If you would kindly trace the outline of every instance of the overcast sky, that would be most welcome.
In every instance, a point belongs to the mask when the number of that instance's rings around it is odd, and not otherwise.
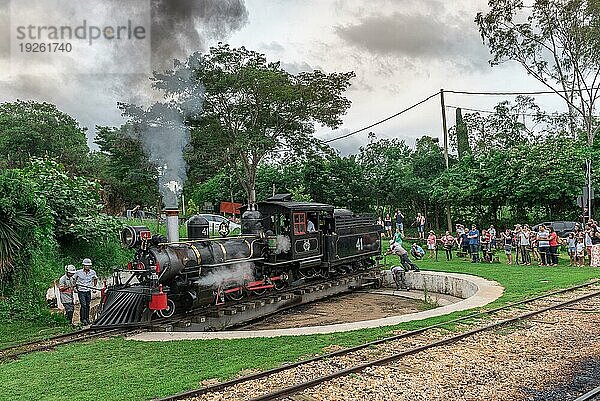
[[[453,1],[417,0],[245,0],[206,0],[210,7],[199,10],[189,6],[187,10],[163,4],[154,11],[170,16],[153,22],[152,43],[152,66],[165,68],[172,59],[194,51],[201,51],[220,40],[266,53],[268,60],[280,60],[285,68],[292,72],[320,69],[326,72],[354,70],[357,75],[348,93],[352,105],[339,130],[318,129],[317,137],[325,139],[358,129],[415,103],[440,89],[465,90],[511,91],[544,89],[538,82],[526,75],[518,65],[510,64],[491,68],[488,63],[489,56],[473,21],[477,12],[486,10],[488,1],[472,0]],[[91,74],[63,74],[40,69],[23,75],[10,66],[6,42],[0,41],[0,101],[13,101],[17,98],[51,102],[89,128],[88,135],[91,144],[95,125],[118,125],[123,121],[115,104],[119,101],[140,101],[148,84],[147,75]],[[439,98],[433,100],[391,121],[372,129],[378,137],[405,139],[411,146],[417,137],[425,134],[440,137],[442,133]],[[504,97],[477,97],[447,94],[445,104],[489,110]],[[343,154],[354,153],[367,141],[367,131],[331,144]],[[0,37],[8,37],[9,0],[0,0]],[[556,99],[546,96],[537,99],[539,104],[550,112],[563,106]],[[448,110],[448,126],[454,125],[454,111]],[[97,63],[106,63],[106,55],[98,54]]]

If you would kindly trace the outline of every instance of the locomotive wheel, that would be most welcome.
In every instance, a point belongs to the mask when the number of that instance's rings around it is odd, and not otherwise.
[[[252,290],[252,294],[253,293],[260,296],[261,295],[265,294],[267,290],[268,289],[261,289],[259,290]]]
[[[282,280],[278,280],[273,282],[274,285],[276,290],[281,290],[288,286],[290,281],[290,276],[287,275],[289,274],[283,273],[278,274],[284,278]]]
[[[175,306],[174,302],[170,299],[168,299],[167,302],[167,309],[157,311],[158,315],[163,318],[168,318],[173,316],[175,311]]]
[[[240,286],[240,289],[238,291],[226,293],[225,295],[227,299],[234,301],[238,301],[244,298],[244,293],[242,288]]]

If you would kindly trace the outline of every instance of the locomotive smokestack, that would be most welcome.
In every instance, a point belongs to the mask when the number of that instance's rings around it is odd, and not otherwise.
[[[165,209],[167,230],[167,238],[168,242],[179,242],[179,210],[176,208],[169,208]]]

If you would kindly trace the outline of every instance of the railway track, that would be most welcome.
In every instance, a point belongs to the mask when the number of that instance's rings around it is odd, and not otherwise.
[[[23,355],[39,351],[49,350],[57,346],[76,342],[89,340],[98,338],[109,337],[128,333],[133,331],[134,329],[117,328],[108,330],[102,330],[87,328],[77,331],[63,334],[51,337],[47,339],[32,341],[23,343],[0,350],[0,361],[16,358]]]
[[[524,320],[555,309],[568,309],[571,305],[600,296],[600,290],[597,281],[553,292],[485,311],[477,312],[456,319],[344,349],[242,377],[163,398],[158,401],[184,400],[183,399],[231,400],[240,398],[247,399],[253,396],[252,401],[291,399],[294,395],[339,377],[347,376],[373,366],[384,365],[426,350],[451,344],[477,334]],[[445,328],[449,325],[465,325],[464,330],[457,334]],[[294,383],[286,387],[282,387],[281,383]]]
[[[197,315],[205,314],[223,307],[232,307],[250,301],[256,301],[276,295],[299,290],[326,282],[328,280],[316,280],[307,283],[258,296],[256,295],[237,301],[230,301],[223,305],[215,306],[214,305],[197,308],[182,314],[169,318],[160,319],[134,326],[127,325],[119,326],[114,326],[107,328],[87,328],[55,336],[45,339],[32,341],[23,343],[0,350],[0,362],[9,359],[14,359],[20,356],[39,351],[49,350],[57,346],[76,342],[121,335],[150,330],[157,325],[174,324],[185,321],[191,317]],[[362,272],[352,273],[341,276],[338,278],[344,278],[356,276],[368,273],[371,271],[364,271]]]
[[[600,400],[600,386],[599,386],[575,399],[574,401],[583,401]]]

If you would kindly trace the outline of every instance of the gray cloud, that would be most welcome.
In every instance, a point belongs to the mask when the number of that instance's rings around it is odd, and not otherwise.
[[[10,24],[9,11],[9,0],[0,0],[0,59],[7,56],[10,50],[8,38],[9,38]]]
[[[149,73],[115,74],[73,74],[73,66],[83,61],[94,64],[98,71],[110,71],[110,67],[137,64],[141,53],[118,53],[118,48],[106,48],[102,51],[96,51],[92,60],[74,60],[69,57],[55,57],[52,62],[55,73],[42,68],[14,75],[4,74],[4,65],[8,65],[10,29],[10,0],[0,0],[0,69],[3,73],[0,77],[0,101],[13,101],[19,99],[51,102],[77,118],[83,125],[89,127],[88,140],[94,136],[93,127],[97,124],[106,125],[119,124],[122,120],[116,106],[117,102],[148,104],[159,99],[161,95],[150,88]],[[244,0],[150,0],[151,10],[151,44],[150,48],[151,70],[161,71],[172,68],[174,59],[183,59],[193,52],[206,50],[209,44],[225,39],[233,32],[242,28],[248,21],[248,13]],[[113,0],[98,0],[89,10],[89,19],[98,25],[115,23],[110,15],[102,17],[103,13],[96,10],[117,5],[120,15],[140,15],[144,2],[125,2]],[[32,2],[33,7],[27,7],[27,14],[33,21],[61,22],[61,13],[69,10],[56,10],[48,14],[46,0]]]
[[[281,67],[291,74],[297,74],[301,72],[311,72],[315,70],[322,70],[321,66],[312,66],[303,60],[302,62],[281,62]]]
[[[278,42],[277,41],[273,41],[269,43],[262,43],[260,44],[260,48],[267,51],[271,51],[273,52],[280,53],[285,51],[285,47]]]
[[[377,56],[389,56],[421,62],[440,61],[450,63],[460,69],[487,68],[488,51],[480,40],[474,23],[469,18],[436,14],[421,13],[407,14],[396,12],[391,14],[381,15],[370,15],[362,18],[359,22],[345,25],[339,25],[334,28],[337,35],[348,43]],[[452,20],[452,24],[447,23]]]
[[[170,62],[175,58],[180,59],[198,50],[204,50],[207,38],[225,38],[230,32],[240,29],[248,22],[248,13],[243,0],[152,0],[152,63],[154,68],[170,66]]]

